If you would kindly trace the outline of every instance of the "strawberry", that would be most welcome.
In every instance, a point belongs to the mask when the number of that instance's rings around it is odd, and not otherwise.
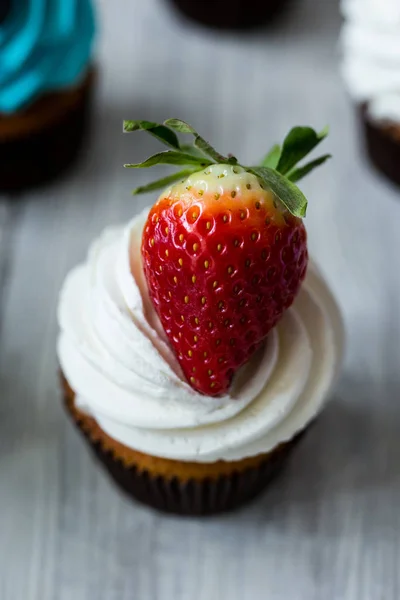
[[[145,167],[160,163],[190,165],[186,170],[134,191],[140,193],[180,180],[164,191],[151,209],[143,232],[142,249],[143,267],[152,301],[186,378],[194,389],[209,396],[217,396],[227,392],[236,372],[254,353],[294,300],[306,273],[308,259],[306,231],[301,217],[305,214],[307,201],[294,182],[327,159],[326,155],[302,167],[294,166],[326,136],[326,130],[318,134],[309,128],[295,128],[289,133],[282,147],[275,146],[265,158],[260,167],[244,167],[238,164],[237,158],[221,156],[187,124],[177,120],[169,120],[163,125],[140,121],[125,122],[125,131],[144,129],[174,148],[133,167]],[[182,147],[173,129],[196,136],[194,148]]]

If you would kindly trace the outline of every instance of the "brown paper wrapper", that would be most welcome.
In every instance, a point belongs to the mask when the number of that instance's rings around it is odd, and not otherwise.
[[[258,467],[215,479],[193,480],[182,482],[177,478],[168,479],[161,476],[155,477],[146,472],[140,472],[134,467],[127,468],[122,462],[117,460],[110,452],[105,452],[99,443],[94,443],[84,434],[101,463],[105,466],[109,474],[117,485],[131,497],[160,511],[182,515],[210,515],[230,511],[243,505],[254,498],[264,490],[268,484],[281,470],[292,447],[289,443],[285,449],[273,454]]]
[[[94,438],[84,420],[73,404],[73,398],[68,392],[64,381],[65,405],[68,414],[91,448],[94,454],[107,471],[116,485],[132,498],[159,511],[190,516],[210,515],[226,512],[240,507],[259,495],[282,469],[293,449],[303,434],[299,435],[291,441],[280,445],[256,465],[226,474],[216,475],[214,470],[213,475],[209,477],[182,479],[178,476],[168,476],[158,475],[133,465],[127,466],[123,459],[119,458],[111,448],[105,448],[101,438]],[[176,461],[178,467],[183,463]],[[215,462],[212,466],[219,465]]]
[[[257,28],[273,20],[281,14],[287,7],[291,0],[205,0],[201,1],[197,0],[169,0],[182,14],[194,21],[206,26],[219,29],[242,30]]]
[[[367,110],[367,106],[363,105],[360,109],[360,116],[363,136],[365,140],[368,155],[371,161],[377,169],[394,183],[400,186],[400,124],[396,125],[392,124],[384,124],[375,122],[368,117]]]
[[[0,192],[17,193],[31,187],[49,182],[67,170],[77,159],[88,129],[91,101],[96,75],[93,67],[80,84],[70,89],[47,94],[22,111],[9,115],[0,115]]]

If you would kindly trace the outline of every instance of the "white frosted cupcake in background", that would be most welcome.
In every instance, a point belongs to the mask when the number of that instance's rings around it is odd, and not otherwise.
[[[342,73],[349,92],[359,108],[367,150],[371,160],[379,170],[396,183],[400,185],[400,0],[342,0],[342,11],[345,21],[342,31],[341,42],[343,52]]]

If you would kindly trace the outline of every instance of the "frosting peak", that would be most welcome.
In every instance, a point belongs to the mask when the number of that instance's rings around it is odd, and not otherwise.
[[[17,110],[34,100],[43,92],[54,91],[74,84],[82,74],[90,59],[91,50],[95,27],[93,10],[89,0],[23,0],[13,3],[4,19],[0,24],[0,112],[9,113]]]
[[[299,295],[278,325],[269,335],[265,344],[236,375],[228,394],[217,398],[203,396],[190,387],[183,377],[176,359],[165,339],[164,334],[148,296],[142,268],[140,246],[147,212],[138,216],[126,227],[106,230],[90,249],[86,263],[75,268],[67,277],[60,298],[58,316],[61,332],[58,343],[58,354],[62,370],[75,392],[77,406],[93,415],[104,431],[122,443],[137,450],[161,457],[208,462],[220,459],[233,460],[268,451],[281,442],[290,439],[318,413],[336,376],[341,359],[343,343],[343,326],[336,303],[318,271],[312,264]],[[132,246],[137,249],[131,272]]]

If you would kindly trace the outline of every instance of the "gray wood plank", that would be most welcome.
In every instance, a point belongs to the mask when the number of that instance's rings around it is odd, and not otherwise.
[[[353,111],[339,78],[337,40],[340,21],[336,1],[297,0],[290,15],[276,29],[241,38],[231,35],[215,36],[176,20],[162,0],[120,0],[117,11],[107,0],[98,2],[103,33],[99,46],[100,81],[95,111],[96,126],[84,162],[73,175],[58,184],[25,196],[21,211],[14,217],[0,204],[0,274],[4,272],[2,248],[10,247],[8,276],[0,275],[3,306],[0,345],[0,600],[187,600],[216,600],[225,596],[231,600],[292,599],[297,600],[395,600],[399,598],[400,493],[399,384],[400,283],[398,275],[400,204],[399,193],[373,174],[360,152]],[[158,145],[144,136],[124,136],[121,132],[121,119],[134,116],[158,120],[173,116],[184,117],[224,150],[239,154],[245,160],[255,160],[294,123],[309,123],[317,127],[331,122],[332,130],[328,146],[336,158],[323,170],[312,175],[303,186],[311,201],[307,221],[311,249],[341,301],[347,325],[348,345],[344,372],[331,403],[297,452],[287,471],[266,496],[236,515],[209,520],[182,520],[160,516],[126,501],[93,462],[61,410],[55,351],[57,295],[67,270],[84,257],[88,243],[106,225],[126,220],[151,200],[131,198],[129,189],[145,180],[147,174],[124,171],[121,164],[139,159]],[[15,219],[11,230],[3,224]]]
[[[11,264],[13,253],[13,248],[14,234],[17,222],[21,213],[22,207],[17,198],[8,197],[4,196],[0,196],[0,337],[1,335],[1,328],[4,300],[7,293],[9,280],[11,273]]]

